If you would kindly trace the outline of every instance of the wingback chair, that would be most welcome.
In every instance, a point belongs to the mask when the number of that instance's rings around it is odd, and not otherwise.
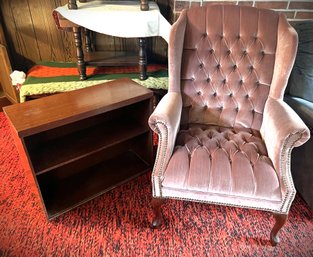
[[[276,221],[270,234],[270,240],[274,246],[279,242],[278,232],[286,222],[288,213],[296,193],[290,170],[290,154],[293,147],[303,145],[310,136],[308,128],[298,116],[283,100],[284,91],[294,62],[297,46],[297,35],[284,16],[273,11],[242,6],[230,5],[210,5],[203,7],[196,7],[184,10],[171,28],[169,44],[169,87],[168,92],[159,103],[149,120],[150,128],[157,133],[159,139],[156,159],[152,175],[153,207],[155,216],[152,224],[155,228],[160,225],[162,220],[161,209],[162,199],[167,198],[255,209],[272,212]]]

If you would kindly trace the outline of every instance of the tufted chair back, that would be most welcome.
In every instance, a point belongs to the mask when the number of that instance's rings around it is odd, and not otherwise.
[[[296,193],[290,170],[290,154],[293,148],[303,144],[310,138],[310,132],[298,115],[283,101],[283,94],[295,59],[297,46],[297,35],[284,16],[273,11],[242,6],[230,5],[211,5],[202,7],[196,7],[183,11],[176,23],[172,26],[169,41],[169,91],[158,104],[149,120],[150,127],[159,137],[157,154],[152,174],[152,189],[154,214],[153,227],[159,226],[162,220],[161,205],[163,199],[169,198],[272,211],[276,221],[270,233],[271,244],[276,245],[279,241],[278,232],[286,222],[288,213]]]
[[[181,69],[181,90],[183,94],[183,122],[209,124],[228,127],[243,127],[260,130],[265,103],[268,97],[273,76],[275,61],[279,15],[273,11],[248,7],[231,5],[215,5],[204,8],[194,8],[182,13],[181,22],[185,23],[183,45],[181,51],[182,56]]]

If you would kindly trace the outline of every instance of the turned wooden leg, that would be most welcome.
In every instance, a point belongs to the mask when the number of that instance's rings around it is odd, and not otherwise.
[[[270,239],[273,246],[275,246],[280,242],[280,238],[279,238],[278,234],[281,228],[283,227],[287,220],[287,214],[275,214],[274,212],[275,223],[273,228],[270,234]]]
[[[73,27],[73,31],[75,42],[77,58],[77,63],[80,79],[81,80],[85,80],[86,78],[86,68],[82,46],[81,29],[80,27]]]
[[[163,200],[159,198],[153,198],[151,202],[152,208],[153,208],[154,216],[152,223],[153,228],[156,228],[160,226],[162,222],[162,219],[161,206],[163,202]]]
[[[140,7],[141,11],[148,11],[149,9],[148,0],[140,0]]]
[[[76,0],[68,0],[68,9],[77,9],[77,7]]]
[[[146,47],[146,39],[144,38],[139,38],[139,64],[140,76],[140,80],[145,80],[147,77],[147,64]]]
[[[92,40],[93,42],[92,37],[92,32],[88,29],[84,28],[85,39],[86,45],[86,50],[87,54],[89,52],[93,52],[94,46]]]

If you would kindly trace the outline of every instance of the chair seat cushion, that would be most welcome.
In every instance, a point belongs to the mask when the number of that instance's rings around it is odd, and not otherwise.
[[[265,145],[258,131],[244,128],[230,128],[207,125],[192,124],[188,129],[180,131],[177,136],[176,145],[172,156],[164,174],[162,185],[164,187],[175,189],[178,193],[177,197],[184,198],[184,191],[189,191],[197,192],[201,194],[209,194],[230,197],[245,197],[251,200],[260,200],[281,201],[281,193],[279,187],[279,180],[271,160],[269,159]]]

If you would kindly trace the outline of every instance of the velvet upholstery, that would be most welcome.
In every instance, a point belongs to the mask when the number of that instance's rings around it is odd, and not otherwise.
[[[150,127],[160,136],[156,160],[152,175],[153,198],[172,198],[266,210],[281,214],[287,214],[295,195],[295,190],[290,172],[290,153],[293,147],[298,146],[306,142],[310,136],[308,128],[297,115],[282,99],[295,58],[297,46],[297,35],[284,16],[273,11],[242,6],[230,5],[212,5],[203,7],[194,7],[183,11],[176,23],[172,27],[169,43],[169,93],[162,99],[149,120]]]

